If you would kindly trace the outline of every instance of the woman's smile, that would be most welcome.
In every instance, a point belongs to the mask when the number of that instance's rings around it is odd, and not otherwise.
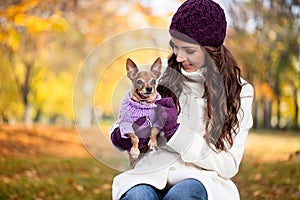
[[[197,69],[196,67],[195,67],[191,64],[183,64],[182,62],[182,66],[185,71],[190,72],[198,70]]]

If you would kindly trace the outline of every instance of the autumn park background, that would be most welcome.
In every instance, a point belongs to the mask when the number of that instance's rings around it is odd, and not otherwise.
[[[114,176],[127,168],[127,159],[122,152],[116,151],[109,142],[108,136],[109,128],[115,119],[120,99],[128,87],[125,80],[125,58],[130,57],[142,65],[151,64],[157,56],[166,57],[171,53],[168,44],[168,27],[172,15],[182,1],[170,0],[101,0],[0,0],[0,7],[0,199],[111,199],[111,183]],[[300,2],[295,0],[221,0],[219,2],[225,9],[228,22],[228,30],[225,45],[230,49],[237,59],[243,75],[255,87],[255,99],[253,107],[254,127],[250,132],[239,174],[233,178],[240,190],[241,199],[300,199],[300,13]]]

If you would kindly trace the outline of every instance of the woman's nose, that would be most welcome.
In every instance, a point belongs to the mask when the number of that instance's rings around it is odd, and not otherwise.
[[[179,54],[177,54],[176,57],[176,61],[178,62],[182,62],[186,60],[187,59]]]

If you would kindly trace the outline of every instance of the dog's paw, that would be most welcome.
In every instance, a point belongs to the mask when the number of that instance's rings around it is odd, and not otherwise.
[[[150,139],[148,143],[149,149],[152,151],[156,151],[157,149],[157,140],[156,139],[154,140],[155,139]]]
[[[130,154],[132,158],[136,160],[138,157],[140,153],[139,149],[137,148],[131,148]]]

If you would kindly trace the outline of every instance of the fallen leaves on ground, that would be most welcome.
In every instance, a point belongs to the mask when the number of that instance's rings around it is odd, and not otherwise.
[[[112,179],[118,172],[102,165],[90,155],[83,145],[75,128],[70,128],[35,126],[31,128],[27,128],[23,126],[14,126],[0,125],[0,132],[0,199],[47,199],[48,197],[54,199],[106,199],[111,197],[111,183]],[[239,189],[242,200],[261,200],[265,199],[280,200],[285,199],[292,200],[296,200],[300,199],[300,163],[299,155],[300,145],[300,134],[289,132],[277,132],[253,131],[249,136],[245,150],[239,173],[233,179]],[[89,139],[97,143],[96,133]],[[106,152],[107,156],[111,156],[112,152]]]

